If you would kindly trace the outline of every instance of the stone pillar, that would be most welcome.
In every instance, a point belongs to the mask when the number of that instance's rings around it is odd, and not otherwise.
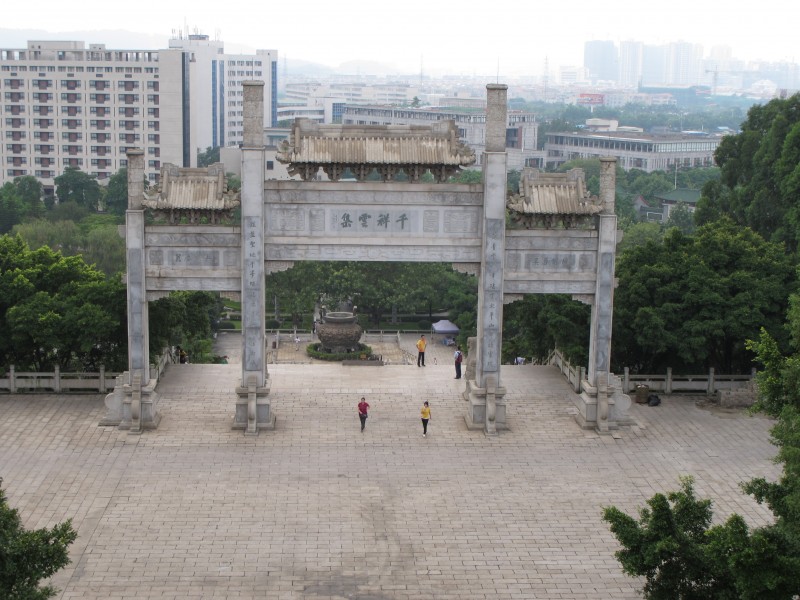
[[[482,428],[489,436],[506,427],[505,392],[500,380],[503,309],[507,159],[505,144],[507,121],[507,85],[489,84],[487,90],[486,151],[483,156],[484,196],[482,258],[479,283],[477,339],[477,361],[474,381],[468,381],[469,404],[466,421],[470,428]]]
[[[131,429],[131,406],[135,394],[137,407],[137,423],[133,431],[137,433],[157,427],[160,417],[158,410],[158,396],[150,379],[149,356],[149,316],[146,285],[146,264],[145,231],[143,201],[144,183],[144,151],[140,149],[128,150],[128,209],[126,213],[127,305],[128,315],[128,343],[129,365],[127,376],[123,385],[124,395],[120,429]],[[138,382],[139,389],[134,393],[134,381]]]
[[[275,421],[268,399],[269,381],[265,358],[265,227],[264,204],[265,154],[263,122],[264,83],[260,81],[243,81],[244,99],[244,142],[242,147],[241,194],[242,241],[242,384],[236,388],[237,398],[233,428],[244,429],[246,434],[255,435],[262,428],[273,429]]]
[[[592,317],[591,322],[588,372],[579,403],[579,413],[577,417],[582,426],[594,428],[601,432],[617,428],[618,424],[614,418],[615,413],[613,396],[617,390],[610,378],[610,358],[615,277],[615,259],[617,239],[617,218],[614,212],[616,158],[604,156],[601,160],[600,191],[600,200],[603,206],[597,222],[598,234],[596,289],[592,304]]]

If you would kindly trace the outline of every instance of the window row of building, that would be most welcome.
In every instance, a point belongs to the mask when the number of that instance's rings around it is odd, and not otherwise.
[[[556,166],[570,160],[594,158],[602,156],[613,156],[617,158],[621,167],[626,170],[633,169],[640,169],[648,172],[672,169],[678,167],[710,167],[714,165],[713,155],[721,140],[721,136],[700,137],[688,134],[678,134],[670,136],[659,136],[637,133],[627,136],[616,132],[608,134],[596,133],[548,133],[545,146],[547,164]]]
[[[104,180],[126,164],[125,153],[132,148],[143,148],[148,156],[145,175],[152,183],[158,179],[162,161],[188,167],[196,165],[196,154],[210,146],[238,145],[243,140],[243,82],[255,79],[265,80],[264,122],[267,127],[277,125],[277,51],[259,49],[255,55],[225,55],[222,43],[199,34],[171,39],[168,48],[157,50],[108,50],[103,43],[86,45],[79,41],[30,41],[25,49],[0,49],[0,140],[10,143],[0,144],[0,184],[22,175],[40,176],[46,193],[54,193],[53,179],[67,167],[82,168]]]

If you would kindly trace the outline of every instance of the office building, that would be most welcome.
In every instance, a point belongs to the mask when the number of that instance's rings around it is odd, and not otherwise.
[[[598,158],[604,156],[613,156],[617,158],[619,166],[625,170],[638,169],[649,172],[682,168],[710,167],[714,165],[713,155],[721,140],[721,136],[705,134],[672,134],[656,135],[639,132],[613,132],[548,133],[545,145],[547,165],[556,167],[565,162],[575,159]]]
[[[0,105],[0,160],[2,164],[0,184],[28,174],[40,179],[46,194],[54,194],[54,179],[70,166],[96,176],[101,183],[127,164],[126,151],[136,147],[145,149],[145,170],[148,181],[157,182],[161,165],[167,162],[183,166],[195,166],[197,153],[209,146],[236,145],[242,141],[242,80],[259,79],[266,81],[265,124],[277,123],[276,51],[259,51],[253,56],[225,55],[221,43],[208,41],[208,36],[197,35],[171,41],[168,50],[113,50],[100,43],[87,46],[81,41],[29,41],[25,49],[0,49],[0,92],[4,101]]]

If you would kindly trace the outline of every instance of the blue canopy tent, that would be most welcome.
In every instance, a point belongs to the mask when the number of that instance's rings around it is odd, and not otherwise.
[[[448,320],[441,320],[432,324],[432,330],[434,334],[439,334],[443,336],[443,343],[447,345],[453,345],[455,342],[454,338],[460,331],[456,325]]]

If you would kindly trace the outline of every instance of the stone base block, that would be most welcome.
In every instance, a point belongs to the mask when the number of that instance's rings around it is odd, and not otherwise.
[[[595,429],[601,432],[618,429],[622,426],[635,425],[635,422],[628,413],[631,403],[631,398],[627,394],[623,394],[621,390],[621,384],[616,376],[611,376],[611,385],[607,390],[608,408],[608,417],[603,423],[598,406],[598,389],[589,385],[587,381],[582,382],[582,390],[581,394],[574,396],[576,408],[579,410],[575,416],[578,425],[585,429]]]
[[[257,388],[253,386],[249,387],[236,387],[237,398],[232,429],[239,429],[244,430],[246,435],[256,435],[261,429],[270,430],[275,429],[276,417],[272,411],[268,396],[269,392],[269,386]]]
[[[582,429],[593,429],[597,428],[597,396],[584,391],[579,395],[573,396],[576,407],[579,410],[575,416],[577,422]]]
[[[122,430],[129,430],[133,433],[156,429],[161,419],[161,415],[158,410],[160,396],[155,390],[158,380],[153,380],[145,386],[134,386],[122,383],[126,378],[127,372],[117,378],[117,384],[112,392],[105,397],[106,414],[98,425],[105,426],[116,426]]]
[[[490,427],[487,423],[487,396],[486,389],[478,388],[474,380],[467,383],[468,395],[468,408],[464,419],[469,430],[483,430],[488,433],[494,433],[498,430],[503,430],[508,429],[506,417],[506,405],[504,401],[505,392],[505,388],[497,388],[494,395],[495,415],[493,426]]]

